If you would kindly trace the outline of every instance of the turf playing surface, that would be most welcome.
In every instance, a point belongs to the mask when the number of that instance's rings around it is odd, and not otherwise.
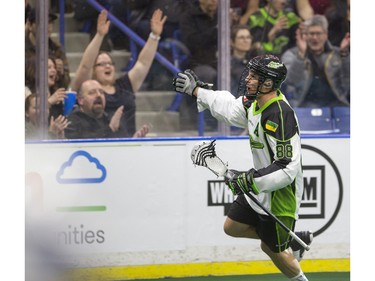
[[[289,279],[280,274],[264,274],[262,275],[251,275],[229,276],[217,276],[199,277],[177,278],[150,279],[137,279],[137,281],[285,281]],[[326,272],[322,273],[305,273],[306,277],[311,281],[350,281],[350,272]]]

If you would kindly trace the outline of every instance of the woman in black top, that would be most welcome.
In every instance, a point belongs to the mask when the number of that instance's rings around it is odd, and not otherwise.
[[[151,20],[151,32],[145,45],[139,54],[138,58],[133,68],[116,80],[116,72],[114,63],[109,53],[99,51],[104,37],[109,31],[110,22],[107,19],[107,10],[102,10],[98,17],[97,33],[87,47],[84,53],[80,64],[77,70],[76,77],[72,84],[72,90],[78,90],[84,81],[92,78],[98,81],[102,86],[105,92],[106,102],[106,106],[105,110],[110,118],[119,106],[124,105],[124,112],[120,124],[121,137],[132,137],[136,131],[135,124],[135,113],[136,109],[135,102],[135,94],[140,88],[148,73],[151,66],[157,50],[160,37],[166,18],[160,9],[155,11]]]

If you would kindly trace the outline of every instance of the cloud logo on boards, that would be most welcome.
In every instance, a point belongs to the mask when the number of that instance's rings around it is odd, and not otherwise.
[[[98,159],[92,156],[88,152],[80,150],[72,154],[67,162],[63,163],[56,175],[56,179],[60,184],[93,183],[100,183],[104,181],[107,173],[105,168]]]

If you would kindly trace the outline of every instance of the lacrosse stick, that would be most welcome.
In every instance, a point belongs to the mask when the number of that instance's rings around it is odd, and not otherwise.
[[[221,177],[221,176],[225,177],[227,173],[228,169],[228,165],[223,162],[216,154],[215,150],[216,140],[210,141],[204,141],[194,146],[191,153],[191,158],[194,164],[200,166],[205,167],[212,171],[216,176]],[[267,214],[287,232],[291,236],[307,251],[311,248],[281,221],[274,215],[265,207],[261,204],[255,196],[249,192],[245,192],[245,196],[246,195]]]

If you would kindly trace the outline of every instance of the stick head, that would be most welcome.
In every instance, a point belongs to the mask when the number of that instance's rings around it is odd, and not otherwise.
[[[191,158],[194,164],[197,165],[202,166],[206,166],[205,159],[208,157],[212,157],[216,156],[215,149],[215,143],[216,139],[211,141],[204,141],[196,144],[193,148],[191,152]]]
[[[191,154],[191,158],[194,164],[200,166],[206,167],[218,176],[224,176],[227,171],[227,165],[223,163],[223,161],[216,155],[215,148],[215,143],[216,139],[211,141],[204,141],[197,144],[193,147]]]

